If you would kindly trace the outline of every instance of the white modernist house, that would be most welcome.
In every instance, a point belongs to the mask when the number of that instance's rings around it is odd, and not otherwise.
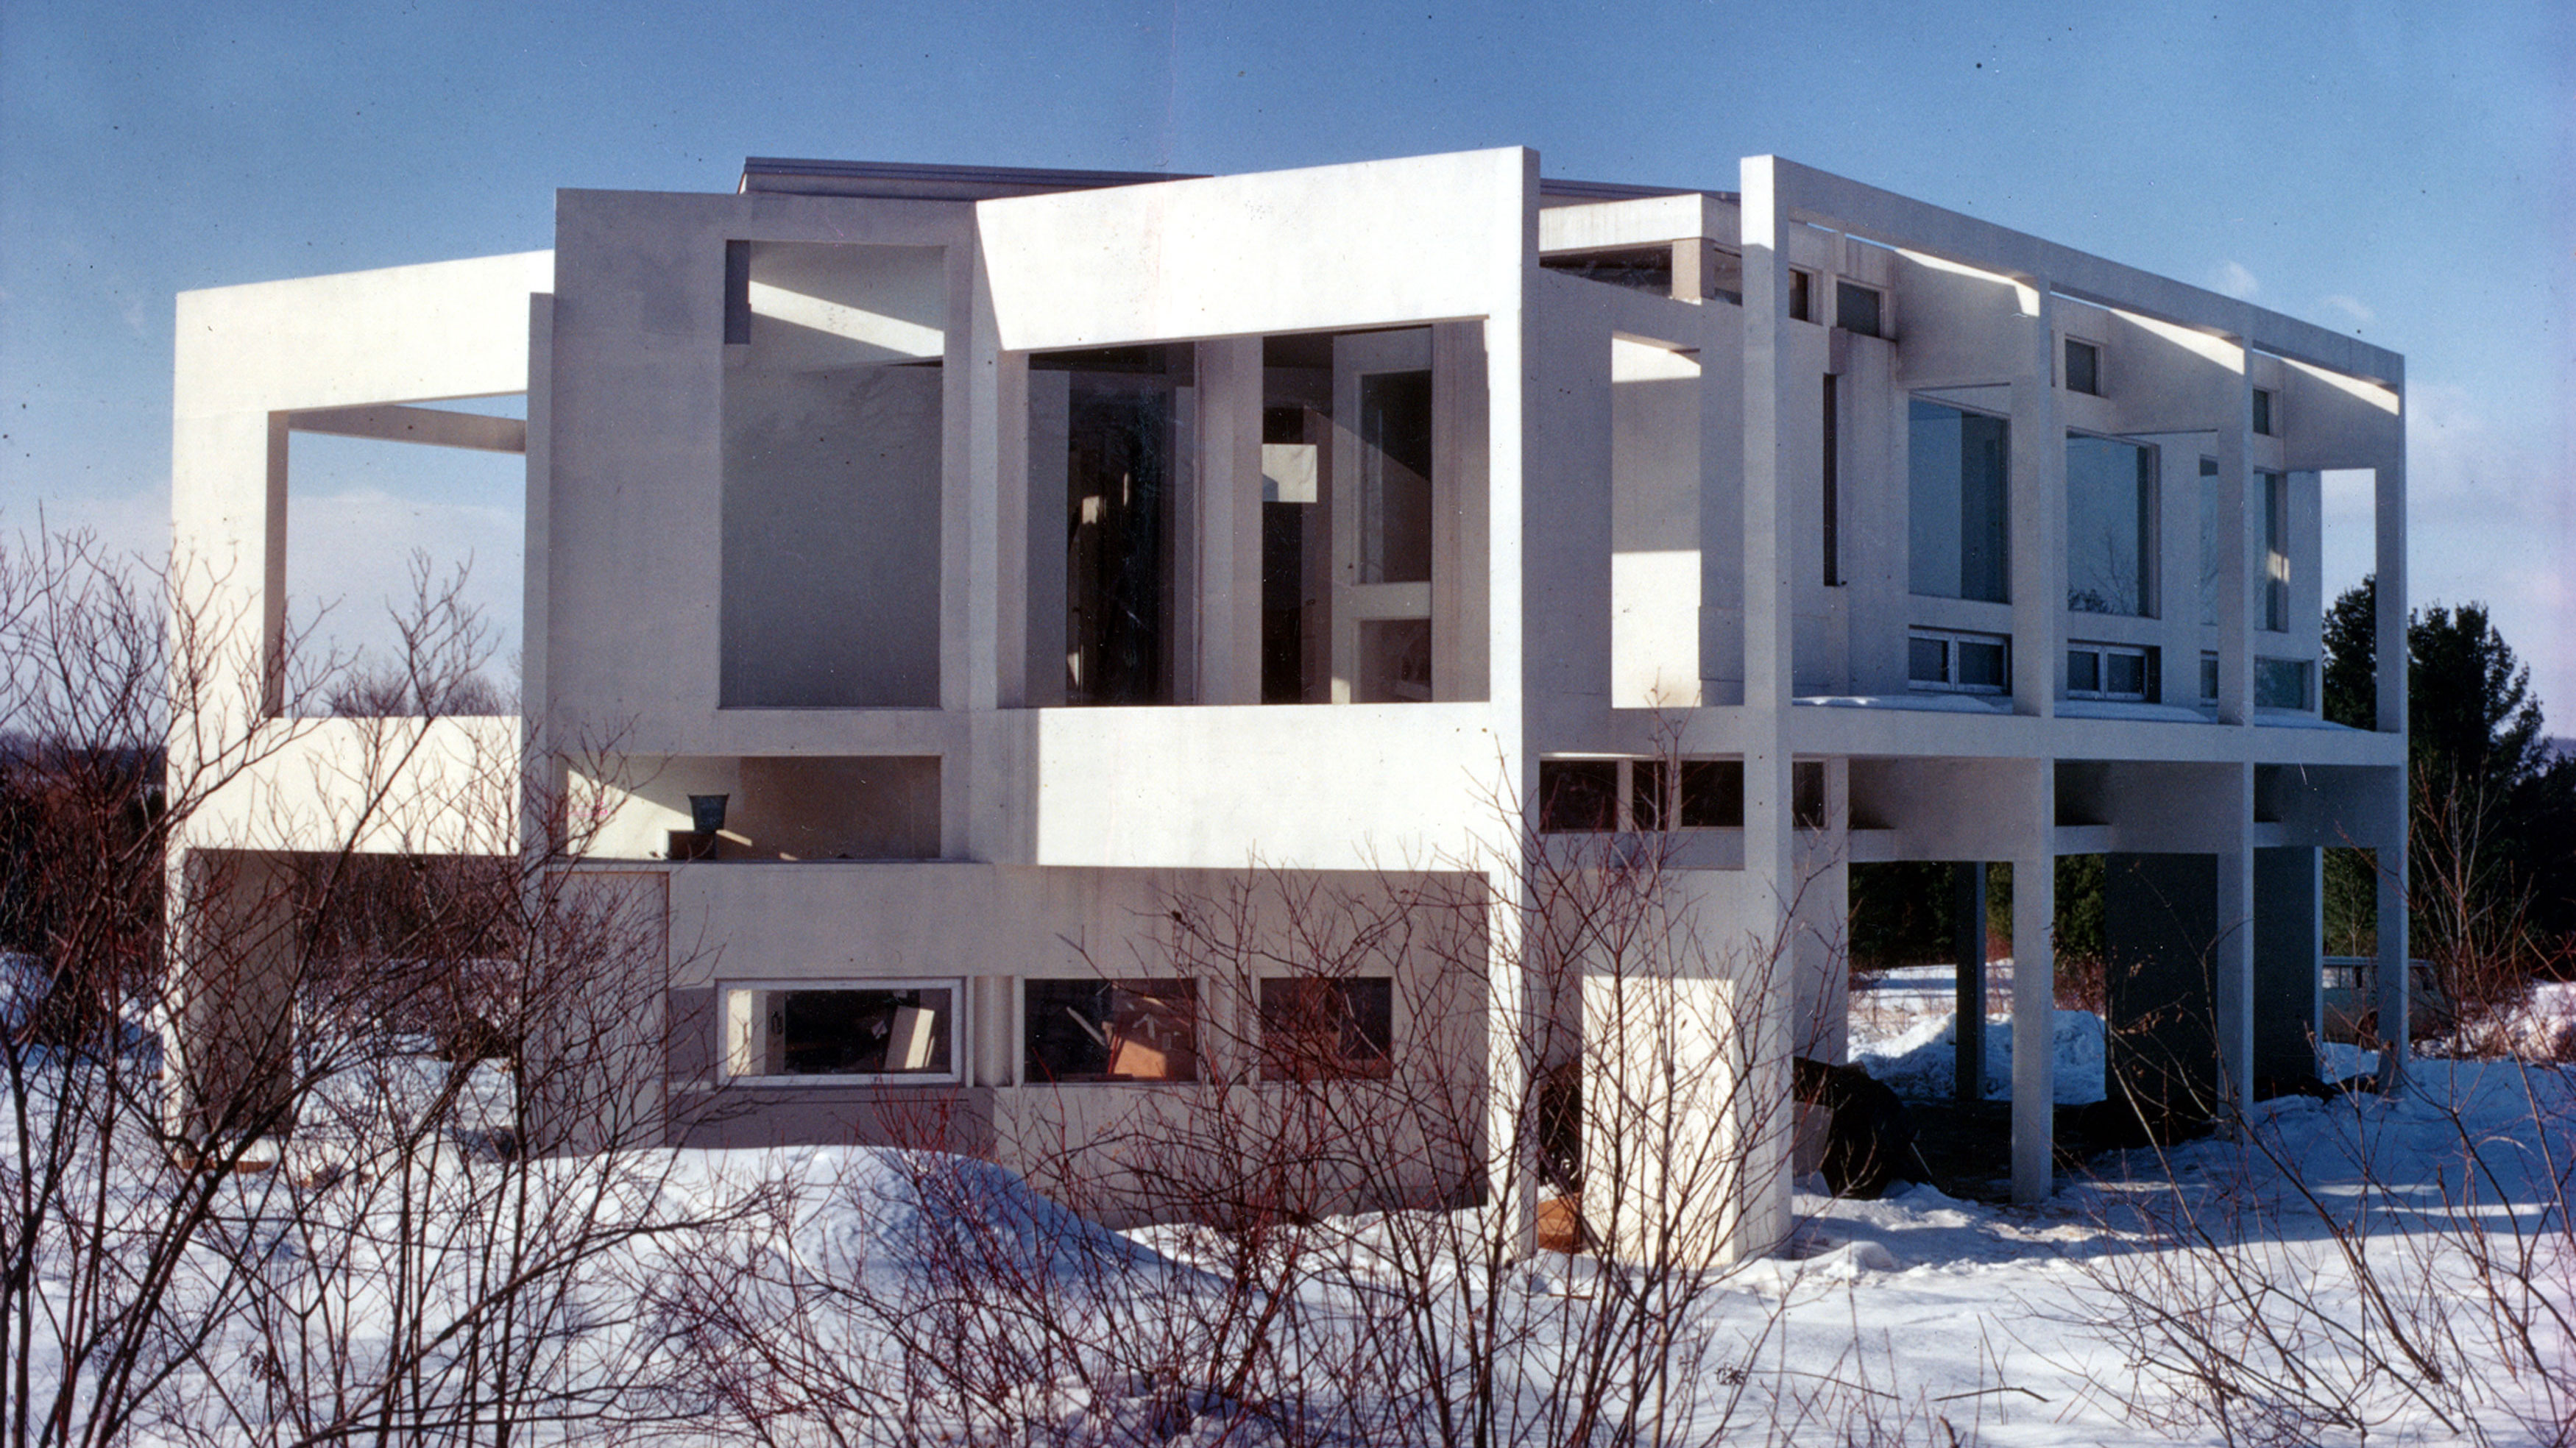
[[[434,801],[447,771],[526,747],[534,793],[568,794],[601,828],[583,868],[618,878],[669,931],[660,1079],[635,1083],[673,1142],[849,1139],[905,1092],[938,1092],[980,1130],[1043,1110],[1079,1134],[1199,1070],[1185,1032],[1219,1001],[1157,974],[1154,934],[1175,891],[1304,878],[1358,890],[1423,872],[1481,873],[1505,905],[1558,836],[1670,834],[1667,878],[1724,937],[1799,938],[1793,1012],[1803,1050],[1841,1050],[1835,935],[1850,866],[1880,860],[2013,863],[2013,1164],[2019,1195],[2049,1184],[2052,860],[2110,855],[2112,936],[2143,964],[2131,1015],[2196,1000],[2201,1088],[2223,1108],[2265,1075],[2314,1073],[2322,846],[2378,849],[2382,960],[2405,958],[2402,359],[2268,310],[1768,156],[1747,159],[1727,192],[1554,181],[1528,149],[1502,149],[1212,179],[753,159],[733,194],[560,192],[554,250],[194,292],[179,299],[173,515],[242,620],[245,669],[278,651],[291,435],[312,430],[526,454],[524,721],[441,720],[392,802]],[[2376,732],[2319,718],[2321,471],[2373,475],[2380,642]],[[335,719],[263,765],[195,828],[208,849],[255,818],[335,819],[331,763],[364,729]],[[1350,1050],[1397,1070],[1459,1043],[1412,1029],[1399,989],[1337,984]],[[359,849],[509,854],[510,824],[373,828]],[[613,739],[620,765],[588,778],[554,747]],[[525,425],[440,404],[524,392]],[[2383,968],[2382,1025],[2403,1041],[2405,971]],[[1728,987],[1718,958],[1667,983],[1676,998]],[[1774,1173],[1743,1230],[1777,1227],[1786,1187]],[[1749,1058],[1785,1082],[1785,1043]]]

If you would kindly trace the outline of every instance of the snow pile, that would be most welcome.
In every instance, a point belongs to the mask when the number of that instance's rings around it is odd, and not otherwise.
[[[1956,1068],[1955,1014],[1925,1016],[1893,1036],[1872,1040],[1854,1039],[1851,1061],[1904,1097],[1942,1099],[1953,1094]],[[2054,1101],[2061,1104],[2084,1104],[2105,1097],[2105,1028],[2101,1016],[2087,1011],[2057,1010],[2053,1022]],[[1984,1095],[1991,1099],[2011,1096],[2013,1049],[2010,1016],[1997,1015],[1985,1019]]]

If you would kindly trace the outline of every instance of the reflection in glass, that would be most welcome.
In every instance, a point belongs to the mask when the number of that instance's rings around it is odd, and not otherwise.
[[[1921,595],[1998,602],[2008,602],[2007,421],[1919,399],[1912,401],[1909,414],[1911,591]]]
[[[2153,613],[2148,562],[2153,556],[2154,451],[2148,447],[2097,437],[2070,435],[2066,442],[2068,608],[2074,612],[2147,617]]]
[[[1432,574],[1432,378],[1428,370],[1370,374],[1359,379],[1362,443],[1360,583],[1367,584],[1428,582]]]

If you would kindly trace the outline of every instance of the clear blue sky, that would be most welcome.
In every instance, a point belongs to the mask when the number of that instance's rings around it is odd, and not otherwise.
[[[2137,3],[1360,5],[1138,4],[242,5],[4,0],[0,24],[0,526],[87,524],[124,545],[163,544],[173,294],[191,288],[548,246],[556,186],[729,191],[746,154],[1189,171],[1251,170],[1502,144],[1535,146],[1549,175],[1729,188],[1739,156],[1773,152],[2358,333],[2408,355],[2416,600],[2484,599],[2533,670],[2556,733],[2576,735],[2576,339],[2576,20],[2564,0]],[[411,469],[320,449],[298,459],[299,582],[372,613],[364,535],[403,532],[448,552],[473,549],[496,599],[518,560],[507,473]]]

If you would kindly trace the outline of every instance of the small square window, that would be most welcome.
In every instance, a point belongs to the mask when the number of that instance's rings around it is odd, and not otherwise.
[[[1844,330],[1873,337],[1882,335],[1882,295],[1878,290],[1842,280],[1836,287],[1836,325]]]
[[[1807,271],[1792,268],[1789,274],[1789,316],[1796,321],[1814,321],[1812,302],[1812,275]]]
[[[2096,345],[2068,337],[2064,344],[2064,362],[2065,386],[2069,391],[2100,396],[2100,350]]]
[[[2258,708],[2303,711],[2309,708],[2309,664],[2303,660],[2258,657],[2255,661],[2255,703]]]
[[[2005,644],[2001,639],[1962,638],[1956,642],[1954,650],[1958,661],[1958,682],[1961,687],[1980,692],[2001,692],[2006,687]]]
[[[1259,982],[1262,1070],[1264,1080],[1386,1079],[1392,1075],[1392,981],[1385,978],[1300,977],[1265,977]]]
[[[2255,388],[2252,395],[2252,431],[2260,435],[2271,436],[2276,435],[2275,393],[2270,389]]]
[[[2088,694],[2098,692],[2101,686],[2100,654],[2093,649],[2078,648],[2068,651],[2068,687],[2071,694]]]
[[[1059,1084],[1130,1081],[1188,1082],[1198,1079],[1196,1028],[1196,983],[1188,980],[1028,980],[1023,984],[1025,1076],[1029,1082]]]

